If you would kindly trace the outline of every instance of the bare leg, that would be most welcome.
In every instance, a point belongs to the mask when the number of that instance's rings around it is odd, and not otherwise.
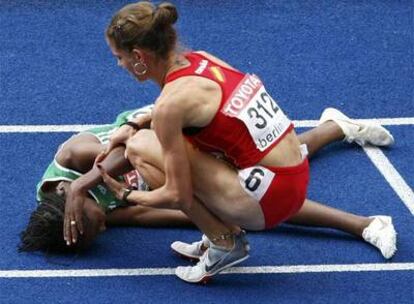
[[[297,214],[291,217],[288,221],[288,223],[309,226],[315,226],[333,228],[341,230],[357,236],[361,236],[363,231],[369,224],[372,220],[370,218],[356,215],[320,204],[316,202],[306,199],[304,204]],[[308,148],[309,157],[311,157],[322,148],[333,142],[343,140],[344,134],[339,125],[332,121],[328,121],[312,129],[298,135],[299,140],[302,144],[306,144]]]
[[[187,151],[191,165],[191,172],[193,185],[194,195],[201,201],[203,206],[214,214],[231,229],[236,229],[231,225],[241,226],[246,229],[253,230],[260,230],[264,228],[264,218],[262,210],[259,204],[241,187],[236,170],[224,162],[216,159],[210,155],[199,151],[188,144]],[[149,130],[140,130],[127,144],[127,154],[130,161],[134,167],[139,168],[142,162],[149,164],[163,171],[163,160],[162,149],[154,132]],[[240,230],[238,227],[236,231]]]
[[[373,219],[366,217],[357,215],[333,208],[311,200],[306,199],[304,204],[300,210],[286,222],[290,224],[308,226],[323,227],[337,229],[360,237],[364,229],[370,224]],[[158,169],[148,164],[144,164],[138,169],[144,176],[145,180],[151,181],[154,177],[156,179],[149,183],[153,187],[158,187],[162,185],[164,180],[164,174]],[[177,219],[177,223],[185,223],[179,215]],[[172,218],[167,222],[171,223],[175,222],[175,216],[173,213]],[[164,216],[167,218],[168,214],[160,214],[160,216]],[[176,211],[171,211],[172,212],[178,212]]]
[[[368,218],[352,214],[306,199],[305,203],[298,213],[291,217],[287,222],[291,224],[309,226],[324,227],[338,229],[361,237],[363,229],[373,220]],[[110,214],[112,224],[121,224],[150,225],[171,225],[177,223],[177,225],[186,224],[190,222],[181,212],[173,210],[167,210],[147,208],[139,206],[133,206],[137,209],[133,211],[119,210],[118,214],[114,214],[112,221],[112,213],[116,213],[118,210],[116,210]],[[141,162],[137,168],[152,189],[158,188],[164,184],[165,178],[164,173],[157,168],[147,163]],[[147,220],[147,216],[157,218],[156,223]],[[124,215],[128,215],[128,220],[125,220]],[[147,209],[152,209],[151,212],[147,212]],[[141,218],[145,213],[145,219]],[[122,217],[121,222],[117,219]],[[182,215],[175,215],[179,213]]]
[[[194,226],[185,214],[178,210],[159,209],[141,206],[131,206],[123,208],[118,208],[106,215],[106,222],[108,225],[121,226],[133,226],[156,227],[183,227],[185,226],[194,227]]]
[[[212,218],[211,223],[215,226],[217,221],[219,225],[217,232],[226,231],[225,223],[240,223],[242,227],[251,230],[260,229],[261,221],[257,220],[264,214],[256,214],[257,209],[249,207],[256,204],[252,204],[240,192],[240,184],[237,178],[237,172],[232,168],[208,155],[198,151],[189,146],[188,151],[191,164],[194,192],[202,201],[192,205],[204,208],[204,203],[215,214],[219,215],[220,220]],[[364,234],[363,239],[379,249],[385,258],[390,258],[396,251],[396,235],[390,218],[384,216],[373,219],[341,211],[312,201],[306,200],[300,211],[289,219],[290,223],[302,225],[327,227],[341,230],[360,237]],[[127,145],[127,150],[132,149],[128,155],[136,153],[137,159],[142,156],[147,162],[162,170],[162,150],[153,131],[148,131],[143,135],[149,135],[140,139],[142,146]],[[195,213],[186,212],[190,219],[194,216],[205,216],[196,210]],[[197,225],[210,239],[211,237],[207,232],[209,227]],[[320,143],[330,141],[333,136]],[[152,148],[148,152],[148,147]],[[232,230],[227,227],[227,231]],[[140,142],[136,139],[135,143]]]
[[[302,144],[306,144],[309,152],[309,157],[311,157],[318,151],[322,148],[331,143],[342,140],[344,138],[344,134],[341,128],[334,121],[328,121],[312,129],[298,135],[298,139]]]
[[[332,228],[344,231],[357,236],[361,236],[364,229],[370,224],[373,219],[366,217],[360,216],[326,206],[316,202],[306,199],[304,204],[297,214],[291,217],[287,222],[291,224]]]
[[[372,220],[371,218],[356,215],[330,207],[326,206],[314,201],[307,199],[299,212],[290,218],[287,222],[291,224],[309,226],[324,227],[337,229],[357,236],[361,236],[363,229],[367,227]],[[169,225],[173,226],[178,225],[190,225],[190,221],[183,213],[179,211],[148,208],[140,206],[135,206],[129,208],[117,210],[108,215],[108,220],[110,224],[122,225],[135,225],[154,226]],[[162,171],[148,163],[142,162],[137,162],[137,168],[152,189],[158,188],[164,184],[165,177]]]
[[[306,200],[303,206],[299,212],[289,219],[289,223],[301,225],[327,227],[337,229],[359,236],[361,236],[363,229],[367,227],[372,220],[367,217],[359,216],[332,208],[310,200]],[[220,170],[221,173],[217,176],[217,166],[212,163],[213,160],[204,157],[201,159],[201,154],[190,150],[190,156],[192,164],[194,170],[193,175],[195,186],[195,192],[203,198],[207,196],[203,184],[196,183],[198,179],[203,178],[219,179],[219,184],[224,185],[226,189],[231,189],[237,186],[231,181],[232,179],[228,172],[229,168]],[[318,133],[328,131],[334,129],[336,124],[329,126],[330,121],[320,127],[316,128],[317,132],[311,130],[308,135],[308,139],[318,135]],[[154,164],[159,162],[154,155],[159,153],[154,153],[157,149],[153,143],[147,142],[144,147],[151,145],[151,155],[146,159]],[[333,138],[334,132],[330,136],[326,136],[325,140],[320,142],[327,142]],[[234,204],[232,212],[237,214],[237,204]],[[223,217],[222,219],[226,222],[231,221],[231,219]],[[216,212],[214,206],[209,205],[212,211]],[[209,189],[215,193],[220,189]],[[146,151],[140,151],[141,156]],[[154,140],[150,137],[145,140]],[[216,169],[212,170],[213,165]],[[225,166],[224,162],[221,166]],[[216,214],[220,214],[219,210]],[[150,165],[147,162],[146,166]]]
[[[162,155],[162,151],[154,133],[151,131],[142,130],[135,135],[133,139],[128,142],[127,147],[127,152],[128,158],[132,165],[139,171],[147,174],[153,182],[162,185],[164,178],[160,176],[161,169],[163,165]],[[235,225],[226,224],[215,215],[209,211],[201,201],[195,197],[190,207],[180,209],[186,216],[193,221],[196,226],[215,244],[221,246],[228,248],[232,248],[234,243],[233,239],[225,237],[240,232],[240,228]],[[149,170],[156,168],[151,172]]]
[[[387,216],[377,216],[369,218],[348,213],[343,211],[328,207],[306,199],[304,205],[298,213],[289,219],[288,223],[310,226],[328,227],[341,230],[362,238],[367,242],[379,249],[384,258],[389,259],[394,255],[397,249],[396,246],[396,233],[392,223],[392,219]]]

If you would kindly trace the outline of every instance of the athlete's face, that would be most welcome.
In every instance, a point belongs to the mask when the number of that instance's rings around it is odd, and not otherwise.
[[[107,42],[109,46],[114,57],[117,58],[117,65],[122,68],[128,71],[133,77],[139,81],[143,81],[145,80],[143,76],[137,75],[134,69],[134,64],[138,62],[137,55],[136,53],[124,51],[124,50],[116,48],[116,47],[113,42],[109,39],[107,39]]]

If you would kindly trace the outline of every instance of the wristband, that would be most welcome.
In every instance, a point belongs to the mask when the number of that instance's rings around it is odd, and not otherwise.
[[[122,201],[128,202],[127,200],[128,196],[132,193],[133,190],[128,188],[124,188],[123,190]]]
[[[120,126],[126,125],[130,126],[136,130],[137,131],[139,131],[141,128],[138,124],[131,121],[128,121],[124,123]]]

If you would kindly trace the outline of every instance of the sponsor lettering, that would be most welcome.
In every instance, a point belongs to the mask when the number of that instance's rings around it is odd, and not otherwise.
[[[199,66],[196,70],[195,73],[198,74],[202,74],[203,72],[206,68],[208,64],[208,61],[204,59],[202,61],[201,59]]]
[[[257,138],[256,142],[262,151],[266,149],[269,146],[282,135],[285,130],[289,127],[289,124],[277,123],[275,125],[274,123],[272,130],[270,130],[270,132],[263,135],[259,138]]]
[[[257,76],[253,75],[246,75],[246,76],[225,105],[223,110],[225,114],[233,117],[238,115],[241,112],[261,86],[262,84],[260,80]]]

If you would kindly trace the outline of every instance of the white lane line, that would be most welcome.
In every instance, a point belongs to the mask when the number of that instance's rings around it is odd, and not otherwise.
[[[386,126],[388,125],[392,126],[393,125],[413,125],[414,123],[414,117],[403,117],[401,118],[390,118],[370,119],[357,119],[357,121],[365,122],[374,120],[375,121],[376,121],[382,125]]]
[[[404,117],[400,118],[383,118],[361,119],[355,119],[355,121],[364,122],[371,122],[375,121],[384,126],[403,125],[414,125],[414,117]],[[297,127],[313,127],[317,126],[318,122],[318,120],[294,120],[293,122],[296,128]]]
[[[61,132],[80,132],[92,128],[105,126],[103,125],[91,124],[83,125],[79,124],[77,125],[0,125],[0,133],[38,133]],[[404,118],[395,118],[361,119],[356,119],[356,121],[361,121],[365,122],[372,121],[376,121],[382,125],[386,126],[399,125],[414,125],[414,117],[408,117]],[[313,127],[317,126],[318,120],[294,120],[293,122],[296,127]]]
[[[0,125],[0,133],[42,133],[65,132],[80,132],[92,128],[105,126],[103,125],[97,125],[89,124],[87,125]]]
[[[363,147],[364,150],[373,163],[381,173],[403,202],[410,211],[413,216],[414,214],[414,194],[413,190],[405,181],[389,160],[379,148],[375,147],[370,147],[366,146],[368,147]]]
[[[236,267],[223,271],[223,274],[266,274],[277,273],[282,274],[305,273],[319,273],[342,272],[361,272],[384,271],[414,271],[414,263],[369,263],[367,264],[342,264],[320,265],[302,265],[280,266],[241,267]],[[167,276],[174,275],[174,268],[133,268],[131,269],[84,269],[62,270],[6,270],[0,271],[0,278],[39,278],[68,277],[102,277],[125,276],[147,276],[162,275]]]

